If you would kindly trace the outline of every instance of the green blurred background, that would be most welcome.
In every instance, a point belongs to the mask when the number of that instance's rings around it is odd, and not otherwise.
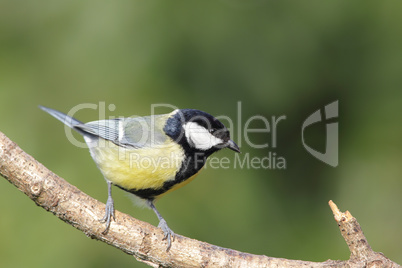
[[[343,211],[347,209],[358,219],[372,247],[398,263],[402,263],[402,193],[401,143],[402,83],[402,1],[268,1],[264,0],[144,1],[6,1],[0,2],[0,129],[23,149],[69,182],[98,200],[106,201],[106,185],[86,149],[76,148],[65,138],[63,125],[36,107],[40,104],[67,112],[80,103],[115,105],[115,111],[106,110],[105,116],[149,115],[151,104],[166,103],[180,107],[204,110],[214,115],[228,115],[237,125],[238,115],[237,104],[241,101],[243,122],[235,127],[243,128],[246,120],[255,114],[266,117],[287,115],[277,126],[277,148],[253,149],[235,132],[232,139],[242,144],[242,154],[260,158],[272,152],[286,159],[286,169],[208,168],[191,184],[163,198],[157,205],[172,229],[179,234],[221,246],[252,253],[285,258],[321,261],[328,259],[348,259],[349,253],[327,204],[331,198]],[[105,244],[92,240],[39,207],[5,180],[0,178],[0,267],[146,267],[129,256]],[[313,112],[339,99],[339,166],[334,168],[314,158],[303,147],[301,140],[301,124]],[[126,193],[114,189],[115,208],[157,226],[157,220],[152,211],[133,206]],[[324,151],[325,127],[323,123],[311,126],[305,134],[309,146]],[[75,114],[83,121],[99,120],[99,110],[85,109]],[[270,133],[252,133],[249,138],[255,143],[271,143]],[[234,159],[233,151],[225,150],[215,155]],[[261,122],[255,122],[250,126],[261,127]]]

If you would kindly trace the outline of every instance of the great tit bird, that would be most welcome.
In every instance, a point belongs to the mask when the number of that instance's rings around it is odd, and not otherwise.
[[[162,229],[168,244],[167,251],[171,246],[171,241],[174,237],[174,233],[168,226],[164,219],[155,207],[154,202],[163,195],[185,185],[196,177],[210,155],[223,148],[228,148],[236,152],[241,151],[234,141],[230,139],[230,134],[227,128],[217,119],[208,113],[193,109],[178,109],[168,114],[102,120],[84,123],[59,111],[45,107],[38,106],[43,110],[62,122],[82,135],[90,151],[91,156],[102,173],[107,183],[108,193],[104,217],[99,220],[107,224],[104,233],[108,231],[112,217],[115,221],[114,204],[110,187],[114,185],[146,201],[145,203],[154,211],[160,221],[158,227]]]

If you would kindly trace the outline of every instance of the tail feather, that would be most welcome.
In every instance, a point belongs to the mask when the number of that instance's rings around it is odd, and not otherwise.
[[[82,124],[84,123],[80,121],[59,111],[46,107],[39,105],[39,108],[48,113],[52,116],[54,117],[65,124],[66,125],[83,135],[87,133],[75,127],[77,125]]]

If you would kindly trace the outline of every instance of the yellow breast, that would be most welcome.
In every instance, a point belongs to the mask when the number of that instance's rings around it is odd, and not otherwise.
[[[173,180],[176,174],[180,168],[184,158],[184,153],[182,148],[176,143],[168,140],[164,144],[156,145],[152,147],[144,148],[126,148],[116,145],[110,141],[100,140],[99,144],[91,149],[91,154],[105,178],[114,184],[127,190],[136,189],[161,189],[165,181]]]

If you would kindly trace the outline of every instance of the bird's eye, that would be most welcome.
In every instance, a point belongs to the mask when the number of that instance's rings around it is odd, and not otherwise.
[[[217,130],[213,128],[212,128],[210,129],[209,130],[209,131],[211,134],[215,132]]]

